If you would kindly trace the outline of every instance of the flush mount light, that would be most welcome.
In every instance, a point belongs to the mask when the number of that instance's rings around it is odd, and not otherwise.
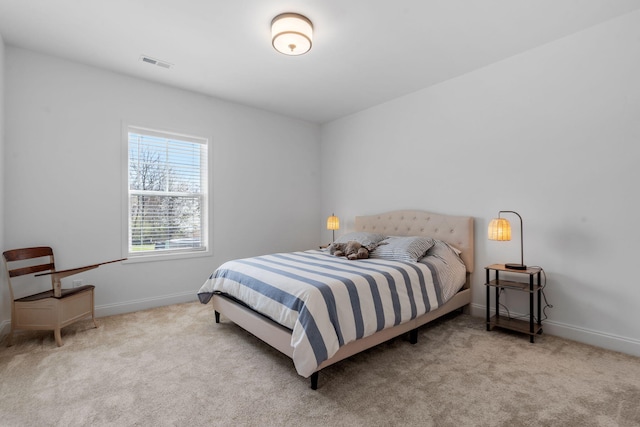
[[[284,13],[274,17],[271,24],[272,36],[272,44],[275,49],[283,54],[295,56],[304,54],[310,50],[312,45],[312,38],[313,26],[311,21],[306,17],[296,13]]]

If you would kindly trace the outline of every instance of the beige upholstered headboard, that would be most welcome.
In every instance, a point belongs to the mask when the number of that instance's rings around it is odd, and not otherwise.
[[[473,272],[474,266],[474,224],[473,217],[445,215],[416,210],[391,211],[382,214],[367,216],[356,216],[355,221],[355,231],[373,232],[382,234],[400,236],[418,236],[431,237],[448,243],[461,251],[461,257],[464,262],[469,273]]]

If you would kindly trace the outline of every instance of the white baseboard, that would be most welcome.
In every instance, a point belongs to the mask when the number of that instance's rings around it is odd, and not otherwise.
[[[120,303],[101,305],[95,307],[95,311],[96,317],[102,317],[133,312],[163,306],[174,304],[197,301],[197,292],[192,292],[180,293],[136,300],[128,301]]]
[[[95,314],[97,318],[120,314],[128,313],[163,306],[188,302],[197,301],[197,291],[187,292],[142,299],[123,302],[122,303],[99,305],[95,307]],[[10,331],[10,319],[0,322],[0,337],[4,337]]]
[[[640,340],[630,338],[602,332],[550,320],[546,319],[543,323],[543,333],[556,336],[591,345],[635,356],[640,356]],[[486,305],[471,304],[471,314],[476,317],[486,318]],[[511,313],[515,316],[522,316],[522,313]]]

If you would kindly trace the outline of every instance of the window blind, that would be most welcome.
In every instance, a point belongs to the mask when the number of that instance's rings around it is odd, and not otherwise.
[[[133,255],[159,251],[182,251],[205,250],[207,246],[206,231],[206,208],[208,175],[207,164],[208,139],[141,128],[129,127],[128,138],[129,238],[129,253]]]

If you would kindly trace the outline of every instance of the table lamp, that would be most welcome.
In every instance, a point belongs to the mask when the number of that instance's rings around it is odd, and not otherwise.
[[[332,230],[332,242],[336,241],[335,240],[335,230],[338,230],[340,225],[339,222],[339,218],[332,213],[332,215],[327,218],[327,228],[328,230]]]
[[[523,261],[523,225],[522,218],[516,211],[499,211],[498,217],[491,220],[488,229],[488,237],[490,240],[503,241],[511,241],[511,227],[508,220],[500,217],[501,214],[506,213],[512,213],[518,216],[520,220],[521,242],[521,261],[519,264],[515,263],[506,263],[504,268],[516,270],[526,270],[527,268]]]

